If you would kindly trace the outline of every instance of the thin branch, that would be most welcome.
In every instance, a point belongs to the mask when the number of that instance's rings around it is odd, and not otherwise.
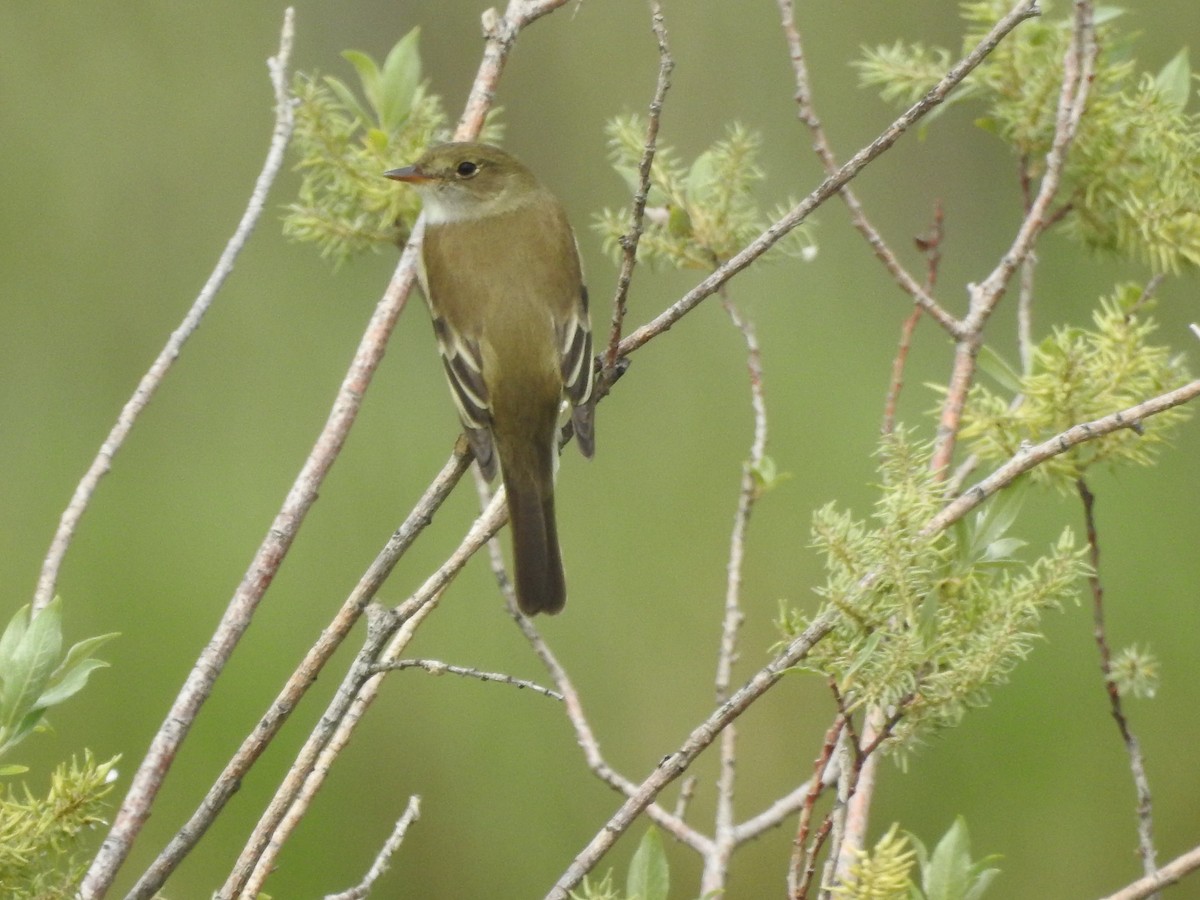
[[[911,127],[945,99],[954,88],[991,53],[1001,40],[1021,22],[1038,15],[1037,0],[1022,0],[998,22],[967,56],[954,65],[925,96],[899,117],[874,140],[856,154],[791,210],[774,222],[762,233],[654,319],[621,340],[619,355],[626,355],[670,328],[692,309],[771,248],[870,163],[893,145]]]
[[[1132,883],[1101,900],[1143,900],[1155,894],[1159,889],[1178,883],[1186,875],[1200,868],[1200,846],[1197,846],[1171,861],[1155,872]]]
[[[903,291],[910,296],[916,305],[927,312],[953,337],[959,336],[961,325],[955,317],[941,307],[933,297],[931,285],[921,286],[908,272],[868,218],[857,196],[848,185],[843,185],[838,192],[850,212],[852,223]],[[795,24],[793,0],[777,0],[781,15],[781,22],[793,65],[796,87],[797,115],[812,133],[813,146],[827,174],[833,174],[838,168],[835,156],[814,106],[800,33]]]
[[[1200,395],[1200,378],[1176,389],[1096,420],[1078,424],[1039,444],[1023,448],[1005,463],[953,500],[922,529],[922,535],[933,534],[947,527],[981,504],[990,496],[1013,482],[1017,477],[1077,445],[1125,428],[1138,429],[1144,419],[1187,402]]]
[[[1086,0],[1076,0],[1072,39],[1064,60],[1063,78],[1057,110],[1055,134],[1045,160],[1045,169],[1038,191],[1009,248],[995,268],[981,284],[971,286],[969,307],[956,348],[953,367],[937,430],[936,445],[930,468],[935,472],[948,473],[968,392],[973,380],[985,325],[1005,291],[1014,273],[1032,253],[1038,239],[1053,222],[1050,208],[1058,192],[1067,156],[1085,109],[1098,49],[1095,38],[1092,4]]]
[[[196,329],[233,267],[235,261],[262,213],[268,192],[280,170],[294,126],[293,108],[288,89],[288,70],[294,37],[294,8],[285,9],[278,52],[267,61],[275,100],[275,121],[269,149],[243,217],[191,309],[137,387],[79,485],[61,519],[40,576],[32,607],[37,611],[52,598],[61,563],[80,520],[102,476],[110,469],[112,461],[186,342]],[[87,900],[103,896],[130,851],[178,747],[227,657],[214,639],[187,680],[190,688],[181,694],[138,771],[106,837],[81,884],[80,895]]]
[[[266,197],[281,168],[294,125],[293,109],[287,86],[287,73],[294,37],[294,9],[289,7],[285,12],[278,53],[267,61],[275,97],[275,122],[267,155],[243,215],[196,300],[137,386],[80,482],[63,513],[44,562],[33,598],[32,609],[35,615],[53,598],[60,568],[80,521],[104,475],[111,469],[113,461],[140,415],[148,405],[188,340],[197,329],[220,289],[232,271],[237,258],[253,231],[265,206]]]
[[[715,697],[718,705],[728,699],[737,649],[738,632],[744,619],[740,601],[746,532],[753,507],[762,490],[762,471],[768,435],[761,352],[753,326],[727,296],[722,296],[722,303],[733,324],[740,330],[746,345],[751,404],[754,422],[753,437],[748,460],[744,463],[727,564],[727,582],[715,684]],[[713,851],[705,856],[700,891],[702,897],[725,891],[729,861],[737,845],[733,800],[736,781],[737,727],[732,723],[720,734],[720,767],[718,776]]]
[[[486,672],[470,667],[459,666],[432,659],[402,659],[393,662],[377,664],[374,668],[377,672],[393,670],[419,669],[436,676],[451,674],[493,683],[501,683],[528,690],[559,701],[563,700],[562,694],[531,681],[514,677],[505,673]]]
[[[638,169],[638,186],[634,196],[628,231],[621,237],[622,257],[613,304],[613,313],[607,352],[604,359],[602,383],[611,381],[618,362],[620,342],[633,270],[636,264],[638,246],[643,232],[645,212],[665,95],[670,86],[670,76],[675,64],[669,50],[668,39],[661,5],[657,0],[650,0],[653,31],[657,39],[659,58],[659,69],[655,90],[650,104],[643,152]]]
[[[1156,852],[1153,840],[1153,824],[1152,801],[1144,759],[1138,739],[1132,732],[1123,710],[1120,694],[1112,673],[1111,652],[1106,633],[1102,583],[1100,577],[1100,551],[1095,514],[1095,498],[1082,476],[1076,484],[1083,508],[1090,557],[1091,571],[1088,578],[1093,600],[1093,634],[1099,653],[1101,671],[1112,714],[1128,754],[1131,772],[1137,796],[1136,812],[1139,849],[1145,875],[1153,875],[1157,868]]]
[[[396,823],[392,832],[359,885],[346,891],[326,896],[325,900],[366,900],[374,884],[387,869],[389,861],[399,848],[410,825],[420,817],[420,796],[412,795],[409,799],[406,809]]]
[[[811,854],[805,850],[816,802],[827,783],[827,773],[834,769],[840,774],[840,769],[835,763],[834,751],[848,720],[840,711],[826,733],[821,751],[814,762],[812,778],[806,783],[795,836],[793,840],[787,876],[788,897],[794,900],[802,896],[805,889],[805,880],[802,873],[810,872],[805,860],[811,860]]]
[[[923,307],[915,303],[913,309],[902,325],[901,333],[893,363],[890,383],[887,394],[881,431],[886,435],[893,434],[899,398],[904,382],[904,373],[914,333],[923,311]],[[916,240],[917,247],[925,254],[927,265],[925,288],[930,293],[936,285],[941,256],[944,217],[942,205],[939,200],[934,206],[934,220],[927,235]]]

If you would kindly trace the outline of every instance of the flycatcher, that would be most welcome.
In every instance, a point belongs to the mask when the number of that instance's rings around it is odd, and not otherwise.
[[[593,456],[593,359],[587,296],[574,235],[561,204],[518,160],[496,146],[463,142],[432,146],[412,165],[386,172],[386,177],[410,184],[422,196],[425,226],[420,276],[452,394],[480,469],[489,480],[495,476],[498,461],[507,496],[512,531],[517,599],[523,614],[558,613],[565,603],[566,591],[556,527],[554,499],[558,420],[563,397],[570,401],[576,441],[585,458]]]

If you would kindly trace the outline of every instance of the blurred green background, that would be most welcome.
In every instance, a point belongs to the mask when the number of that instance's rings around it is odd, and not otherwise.
[[[282,4],[199,3],[0,4],[0,583],[5,617],[27,600],[60,512],[128,395],[200,288],[241,214],[270,137],[271,95],[264,59],[276,51]],[[124,753],[122,791],[310,449],[395,257],[364,257],[335,274],[308,248],[281,240],[277,213],[297,187],[288,173],[235,272],[99,490],[61,572],[69,639],[115,630],[123,634],[100,655],[114,663],[19,753],[39,790],[52,763],[86,745],[103,757]],[[751,426],[741,339],[712,302],[636,355],[631,372],[598,413],[598,456],[590,465],[568,452],[560,474],[560,525],[572,592],[567,614],[538,624],[575,678],[608,760],[637,781],[710,710],[729,530]],[[393,675],[266,886],[275,898],[312,898],[357,882],[412,792],[424,797],[423,812],[375,897],[539,897],[620,801],[586,771],[566,720],[554,702],[509,688],[409,672]],[[895,820],[930,844],[962,813],[977,852],[1004,855],[992,897],[1096,897],[1136,877],[1133,786],[1099,678],[1087,604],[1050,618],[1048,639],[987,707],[910,758],[907,772],[885,763],[873,815],[873,838]],[[875,442],[899,324],[909,307],[833,203],[819,211],[819,258],[754,268],[730,287],[760,330],[775,461],[794,476],[759,504],[751,528],[744,587],[746,615],[738,682],[766,660],[780,598],[811,606],[821,563],[807,548],[811,509],[830,500],[868,511]],[[255,621],[186,743],[117,888],[126,888],[174,832],[448,453],[457,427],[421,304],[405,312],[346,447]],[[1200,635],[1200,427],[1190,422],[1156,468],[1095,476],[1112,642],[1149,644],[1165,667],[1159,698],[1127,706],[1148,758],[1161,859],[1193,846],[1200,836],[1198,639]],[[564,199],[580,233],[599,331],[616,274],[587,226],[594,211],[627,200],[607,161],[602,126],[614,113],[645,110],[658,62],[641,0],[589,1],[557,12],[522,35],[498,91],[509,145]],[[666,6],[676,69],[661,136],[690,158],[737,119],[764,134],[764,204],[805,193],[821,179],[807,132],[795,121],[792,74],[774,3],[694,0]],[[911,238],[926,231],[936,199],[947,208],[941,302],[960,313],[968,281],[982,279],[1007,244],[1020,214],[1015,161],[959,107],[921,139],[913,133],[855,183],[875,222],[916,270]],[[854,86],[857,48],[904,38],[959,49],[961,26],[951,2],[798,4],[818,108],[842,158],[876,135],[894,113]],[[479,60],[481,3],[298,2],[295,67],[354,77],[338,52],[355,47],[380,58],[409,27],[420,24],[426,72],[456,117]],[[742,719],[738,818],[749,816],[808,776],[832,707],[816,680],[793,677]],[[469,565],[412,648],[412,654],[545,680],[502,608],[483,558]],[[165,893],[174,899],[209,896],[342,674],[344,651]],[[1036,324],[1087,323],[1096,297],[1145,270],[1092,258],[1054,235],[1041,246]],[[1195,0],[1126,3],[1142,66],[1154,72],[1200,29]],[[397,603],[453,548],[476,507],[465,483],[392,576],[381,599]],[[729,898],[780,896],[793,822],[735,856]],[[900,418],[928,430],[935,396],[924,384],[946,380],[950,346],[924,322],[911,357]],[[1185,323],[1200,318],[1195,274],[1162,285],[1161,340],[1200,360]],[[631,297],[630,326],[646,320],[692,285],[696,275],[640,271]],[[1017,530],[1037,547],[1082,516],[1075,498],[1035,497]],[[697,860],[672,845],[674,897],[695,896]],[[715,763],[705,757],[691,820],[711,820]],[[998,348],[1014,353],[1012,308],[1003,308],[990,327]],[[603,862],[623,873],[641,827]],[[1170,896],[1200,897],[1196,878]]]

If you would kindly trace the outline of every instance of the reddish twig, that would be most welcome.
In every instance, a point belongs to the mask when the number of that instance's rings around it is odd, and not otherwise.
[[[1091,568],[1088,579],[1093,601],[1093,634],[1099,653],[1101,671],[1112,714],[1128,754],[1131,772],[1137,796],[1136,814],[1139,849],[1145,875],[1153,875],[1157,868],[1153,831],[1152,800],[1140,743],[1130,728],[1123,709],[1120,693],[1113,677],[1110,648],[1106,632],[1103,597],[1104,593],[1100,575],[1100,551],[1095,515],[1095,499],[1084,478],[1080,477],[1076,484],[1083,508]]]

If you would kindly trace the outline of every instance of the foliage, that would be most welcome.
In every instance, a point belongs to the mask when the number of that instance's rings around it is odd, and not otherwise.
[[[672,147],[659,142],[652,164],[644,228],[639,244],[639,258],[651,263],[664,263],[679,268],[711,270],[741,250],[767,227],[770,220],[760,212],[752,189],[766,177],[757,160],[762,140],[757,134],[736,123],[727,127],[726,135],[686,166]],[[639,165],[644,151],[645,121],[636,115],[615,117],[607,126],[612,164],[634,194],[639,188]],[[595,217],[594,227],[603,239],[605,251],[619,261],[631,214],[627,208],[614,211],[607,208]],[[776,248],[809,256],[816,251],[805,232],[798,227]]]
[[[922,880],[920,889],[913,886],[911,900],[978,900],[1000,871],[990,866],[1000,858],[992,854],[977,861],[971,860],[969,833],[965,822],[960,815],[941,839],[931,857],[922,843],[913,834],[908,836],[914,846],[921,871]]]
[[[18,611],[0,637],[0,756],[9,751],[31,733],[44,727],[45,711],[69,698],[83,688],[92,671],[108,664],[91,656],[92,652],[116,634],[110,634],[94,637],[75,644],[63,656],[62,605],[60,598],[55,597],[37,616],[32,616],[28,605]],[[7,767],[0,774],[11,774],[24,770],[20,767]]]
[[[381,67],[366,53],[350,50],[342,54],[357,70],[365,105],[340,78],[299,73],[292,88],[297,101],[292,149],[299,157],[295,167],[302,175],[297,202],[289,205],[284,220],[284,233],[293,240],[317,243],[321,253],[339,265],[360,252],[404,245],[421,209],[416,194],[382,178],[383,171],[416,158],[432,142],[448,139],[447,121],[440,97],[430,92],[422,78],[418,28],[414,28],[392,48]],[[499,126],[488,124],[484,138],[499,137]]]
[[[1076,424],[1097,419],[1189,382],[1190,378],[1181,360],[1167,348],[1149,344],[1148,337],[1157,329],[1153,319],[1139,316],[1144,294],[1134,285],[1123,285],[1110,298],[1103,298],[1093,317],[1093,329],[1059,326],[1034,350],[1029,374],[1021,376],[992,356],[988,369],[1004,390],[999,392],[979,381],[969,393],[960,436],[982,460],[999,461],[1013,456],[1024,442],[1039,442]],[[1166,410],[1134,428],[1123,429],[1077,446],[1037,467],[1032,474],[1034,480],[1065,491],[1074,489],[1074,482],[1096,463],[1152,463],[1158,447],[1190,413],[1185,407]],[[1012,403],[1011,394],[1023,397],[1019,404]]]
[[[969,525],[962,521],[951,532],[927,533],[923,526],[945,505],[945,485],[929,472],[929,447],[915,446],[902,431],[885,438],[880,452],[883,482],[871,525],[830,504],[813,514],[814,545],[826,556],[827,581],[817,592],[825,599],[820,615],[831,609],[837,614],[833,632],[810,652],[804,667],[833,680],[850,710],[876,706],[897,719],[887,746],[903,748],[926,731],[956,724],[968,708],[987,703],[989,686],[1002,682],[1029,649],[1043,611],[1058,607],[1075,596],[1077,581],[1085,570],[1069,528],[1045,554],[1028,565],[1014,558],[1023,543],[1007,534],[1021,506],[1021,489],[1016,486],[992,499]],[[788,640],[806,628],[812,618],[786,609],[779,624]]]
[[[71,897],[86,869],[90,854],[85,852],[83,837],[105,823],[101,816],[104,797],[109,793],[118,756],[98,765],[89,750],[81,763],[73,759],[58,766],[52,775],[50,789],[45,797],[35,796],[24,786],[19,793],[13,786],[8,786],[0,797],[0,882],[7,900],[53,900]]]
[[[612,871],[608,871],[598,883],[593,885],[586,876],[579,891],[569,894],[575,900],[667,900],[669,889],[669,870],[660,832],[652,826],[647,830],[632,858],[627,876],[625,894],[618,892],[612,884]]]
[[[1096,12],[1098,55],[1086,109],[1064,170],[1064,230],[1088,247],[1143,260],[1160,272],[1200,265],[1200,171],[1194,161],[1200,157],[1200,116],[1185,112],[1192,81],[1185,49],[1156,76],[1138,73],[1129,53],[1131,41],[1114,27],[1122,11],[1104,7]],[[1005,141],[1022,161],[1026,176],[1038,178],[1054,136],[1064,59],[1073,36],[1070,22],[1043,17],[1023,23],[971,74],[950,100],[956,103],[972,101],[985,109],[976,123]],[[899,43],[866,51],[858,66],[863,85],[879,87],[885,101],[907,104],[925,92],[944,74],[950,53],[942,49]],[[1003,0],[963,3],[969,27],[963,45],[972,47],[1011,5]]]

